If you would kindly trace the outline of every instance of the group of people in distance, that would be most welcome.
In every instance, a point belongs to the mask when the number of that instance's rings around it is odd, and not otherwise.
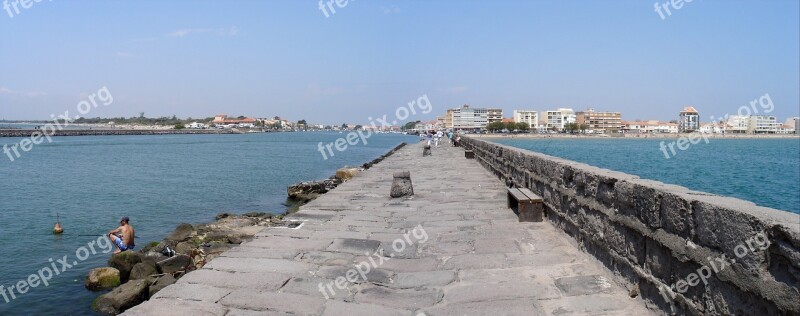
[[[439,147],[439,143],[441,138],[445,137],[445,133],[442,131],[432,132],[434,131],[428,131],[422,136],[426,141],[428,146]],[[460,140],[460,136],[452,131],[448,131],[446,136],[448,137],[449,141],[452,146],[457,147]]]

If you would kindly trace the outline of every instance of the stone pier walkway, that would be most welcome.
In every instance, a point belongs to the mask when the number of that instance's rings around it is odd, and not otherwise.
[[[446,146],[433,149],[433,156],[423,158],[421,144],[407,146],[387,159],[304,207],[290,218],[304,222],[298,229],[267,228],[254,239],[234,249],[161,291],[149,301],[128,311],[126,315],[483,315],[652,315],[640,299],[630,298],[627,290],[613,283],[610,273],[598,262],[576,248],[566,236],[548,223],[518,223],[515,215],[506,206],[505,186],[475,161],[465,159],[463,149]],[[393,171],[410,170],[416,196],[409,199],[389,199]],[[381,251],[389,260],[374,254]]]

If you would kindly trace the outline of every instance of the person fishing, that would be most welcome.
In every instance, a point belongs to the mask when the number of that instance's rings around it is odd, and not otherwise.
[[[132,225],[129,224],[129,217],[125,216],[120,219],[120,225],[117,229],[113,230],[108,233],[108,238],[116,245],[118,249],[113,254],[119,253],[123,251],[129,250],[133,250],[135,247],[135,231]]]

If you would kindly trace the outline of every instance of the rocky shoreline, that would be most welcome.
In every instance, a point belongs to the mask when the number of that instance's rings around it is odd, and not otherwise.
[[[127,251],[115,254],[108,260],[108,267],[97,268],[90,271],[84,284],[88,290],[97,291],[112,289],[112,291],[99,296],[92,305],[94,311],[104,314],[118,314],[148,299],[165,287],[174,283],[188,272],[202,268],[206,263],[245,241],[250,239],[264,228],[279,226],[290,227],[293,223],[282,221],[283,216],[264,213],[249,213],[241,215],[223,213],[216,216],[216,221],[212,223],[195,225],[185,223],[180,225],[168,236],[160,242],[154,242],[137,251]]]
[[[240,215],[225,213],[217,214],[215,222],[197,225],[181,224],[168,236],[160,242],[154,242],[137,251],[127,251],[115,254],[108,261],[108,267],[102,267],[91,270],[86,277],[85,288],[92,291],[112,290],[95,298],[91,309],[101,314],[113,315],[119,314],[151,298],[162,289],[174,283],[187,273],[201,268],[208,262],[245,241],[249,240],[266,227],[285,227],[292,228],[298,224],[294,222],[283,221],[283,215],[253,212]],[[355,176],[359,171],[369,169],[407,144],[403,142],[385,154],[357,168],[344,168],[337,170],[336,175],[324,180],[299,183],[288,187],[288,200],[296,204],[294,209],[316,198]],[[286,213],[292,213],[292,208]]]

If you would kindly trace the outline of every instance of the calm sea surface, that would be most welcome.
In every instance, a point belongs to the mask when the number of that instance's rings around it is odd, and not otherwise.
[[[544,139],[498,138],[491,141],[584,163],[594,166],[623,172],[645,178],[682,186],[695,190],[744,199],[760,205],[800,214],[800,139],[710,139],[709,143],[701,142],[681,151],[676,148],[676,155],[667,159],[660,149],[660,143],[666,140],[648,139]]]
[[[138,246],[162,239],[180,223],[200,223],[213,221],[215,215],[222,212],[243,213],[253,211],[280,213],[285,212],[286,186],[296,182],[326,178],[345,165],[358,166],[377,157],[402,142],[415,142],[418,138],[396,134],[377,134],[368,139],[368,145],[357,144],[325,161],[317,150],[318,141],[328,143],[348,134],[310,133],[274,133],[234,135],[107,136],[101,137],[59,137],[51,144],[40,144],[12,163],[4,154],[0,157],[0,284],[7,288],[25,279],[66,255],[68,264],[78,261],[76,251],[115,226],[122,215],[129,216],[139,235]],[[7,303],[0,294],[0,315],[91,315],[90,304],[98,294],[84,290],[83,281],[89,269],[105,265],[109,255],[98,252],[52,279],[48,287],[39,285]],[[50,234],[58,211],[66,234],[58,237]],[[0,145],[18,143],[20,138],[0,138]]]

